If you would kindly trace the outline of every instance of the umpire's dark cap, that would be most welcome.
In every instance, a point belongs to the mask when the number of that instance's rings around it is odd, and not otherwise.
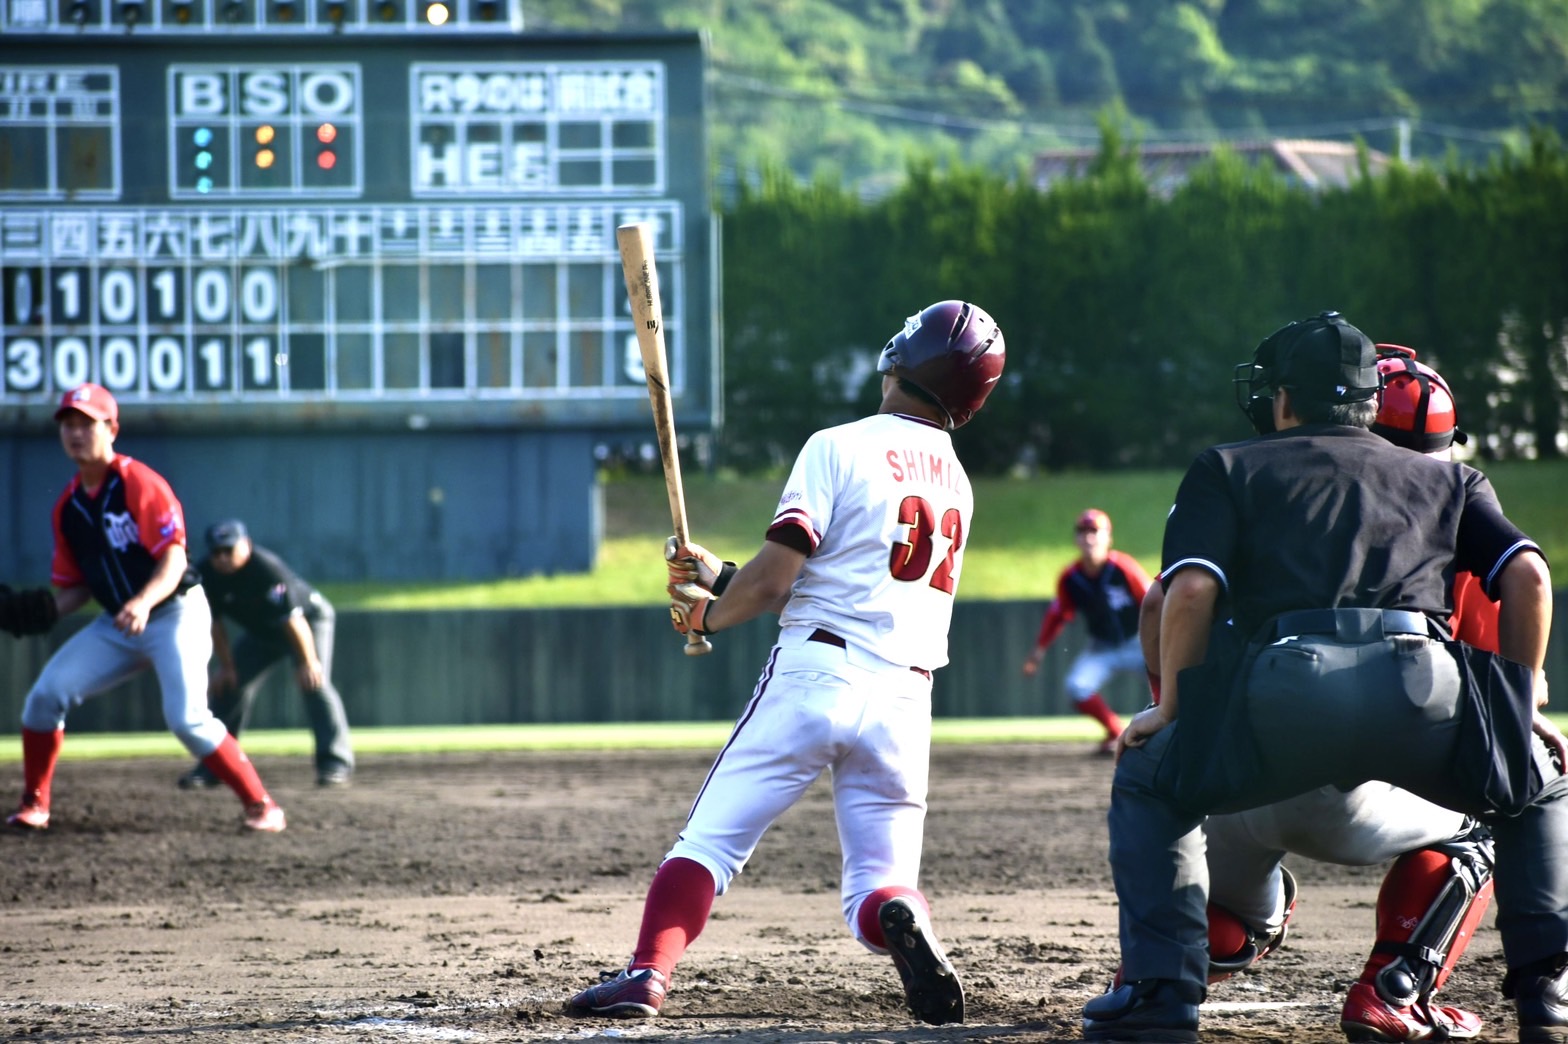
[[[230,519],[213,524],[207,530],[205,536],[208,548],[213,551],[233,548],[240,540],[248,537],[248,532],[243,522],[237,519]]]
[[[1269,373],[1270,386],[1290,388],[1293,395],[1301,399],[1334,404],[1367,401],[1376,395],[1381,384],[1375,345],[1364,333],[1344,320],[1338,312],[1326,311],[1316,316],[1289,324],[1273,333],[1259,345],[1256,361]]]

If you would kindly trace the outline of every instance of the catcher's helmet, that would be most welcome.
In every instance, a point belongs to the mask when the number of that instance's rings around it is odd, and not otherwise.
[[[881,352],[877,372],[909,381],[937,402],[947,415],[946,429],[953,430],[968,422],[981,407],[1001,375],[1005,364],[1005,338],[994,320],[980,307],[954,299],[933,304],[905,320],[903,329],[890,340]]]
[[[1369,338],[1335,311],[1325,311],[1316,316],[1287,324],[1270,334],[1256,348],[1253,361],[1236,365],[1233,380],[1237,404],[1260,435],[1274,431],[1273,410],[1274,391],[1282,386],[1291,390],[1293,399],[1340,404],[1370,400],[1378,393],[1381,378],[1376,365],[1375,347]]]
[[[1371,430],[1397,445],[1425,453],[1445,450],[1453,443],[1465,444],[1469,437],[1457,427],[1457,414],[1454,396],[1441,375],[1416,359],[1416,352],[1410,348],[1389,344],[1378,344],[1378,369],[1384,378],[1379,410]]]

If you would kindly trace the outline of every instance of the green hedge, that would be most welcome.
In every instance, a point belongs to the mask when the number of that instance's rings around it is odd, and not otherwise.
[[[971,298],[994,315],[1008,339],[1008,372],[979,422],[959,433],[960,451],[973,472],[1002,472],[1025,458],[1051,469],[1184,466],[1201,447],[1250,434],[1230,395],[1231,370],[1275,327],[1331,307],[1378,340],[1406,344],[1443,372],[1459,396],[1463,425],[1485,435],[1484,457],[1558,456],[1568,394],[1568,154],[1555,134],[1537,130],[1527,147],[1477,168],[1401,167],[1341,190],[1309,191],[1223,152],[1165,197],[1144,181],[1127,146],[1108,136],[1099,161],[1085,175],[1040,192],[1019,178],[917,165],[903,186],[882,200],[864,201],[843,188],[772,175],[744,187],[722,216],[726,423],[717,461],[744,470],[787,463],[811,430],[870,411],[877,398],[870,363],[905,316],[933,300]]]

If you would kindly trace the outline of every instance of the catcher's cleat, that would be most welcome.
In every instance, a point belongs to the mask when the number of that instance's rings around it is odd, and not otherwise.
[[[50,818],[50,813],[47,808],[35,803],[25,801],[16,812],[7,817],[6,822],[8,826],[29,830],[42,830],[47,829]]]
[[[1119,736],[1111,736],[1106,738],[1100,743],[1094,753],[1099,756],[1111,756],[1115,754]]]
[[[667,993],[668,985],[666,977],[655,968],[628,969],[617,972],[600,972],[601,982],[575,995],[566,1006],[566,1014],[577,1017],[595,1015],[615,1018],[651,1018],[657,1016]]]
[[[880,905],[878,917],[888,949],[902,981],[910,1011],[923,1022],[934,1025],[962,1022],[964,1017],[964,997],[962,987],[954,969],[942,950],[929,924],[917,911],[915,904],[906,897],[896,896]]]
[[[263,801],[255,802],[246,807],[244,822],[245,829],[258,832],[282,832],[286,826],[284,811],[270,798]]]
[[[1341,1027],[1350,1042],[1393,1042],[1474,1038],[1480,1034],[1482,1020],[1471,1012],[1454,1007],[1436,1006],[1419,1002],[1410,1006],[1397,1008],[1382,999],[1371,984],[1357,981],[1350,989],[1342,1012]]]

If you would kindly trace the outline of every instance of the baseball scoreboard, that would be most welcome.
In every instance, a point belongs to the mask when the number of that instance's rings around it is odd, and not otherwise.
[[[91,379],[112,389],[125,407],[170,428],[367,425],[616,427],[647,424],[647,397],[614,235],[618,225],[641,220],[654,225],[677,412],[686,425],[711,426],[717,406],[714,239],[705,160],[703,44],[699,35],[345,34],[0,34],[0,410],[12,422],[48,417],[62,390]]]

